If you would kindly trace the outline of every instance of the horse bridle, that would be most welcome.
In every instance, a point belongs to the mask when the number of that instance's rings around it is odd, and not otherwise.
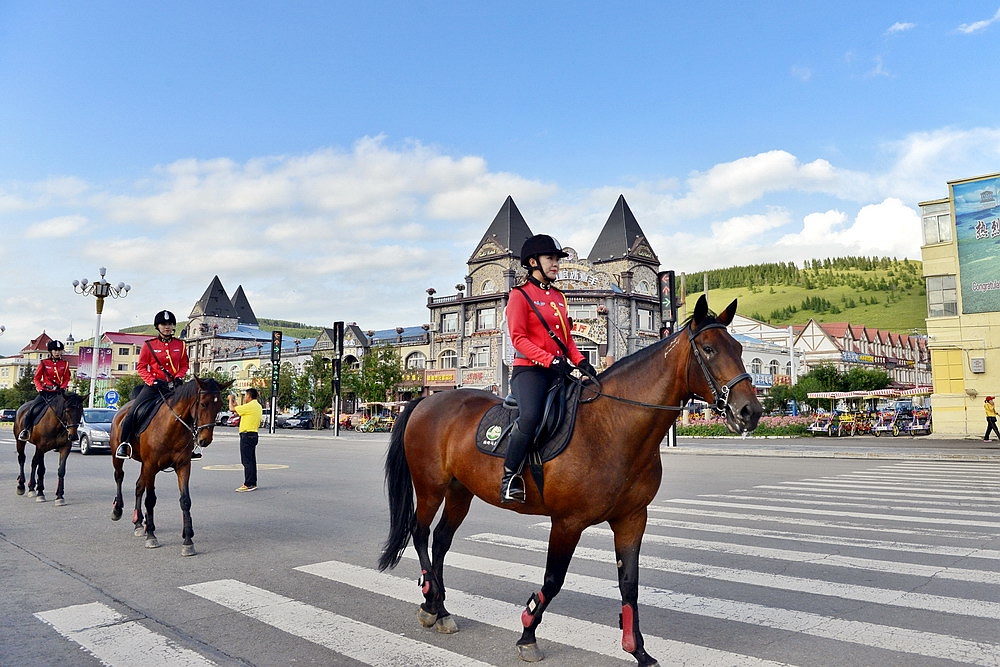
[[[196,400],[194,419],[195,426],[191,426],[179,415],[175,412],[164,395],[164,402],[177,421],[181,423],[190,433],[196,445],[198,434],[201,430],[215,426],[214,422],[198,425],[198,417],[200,413],[200,400]],[[218,393],[221,397],[221,391],[209,391],[198,389],[198,395]]]
[[[51,405],[55,398],[51,400],[42,397],[46,404],[46,409],[51,408],[56,417],[57,420],[69,436],[70,433],[70,425],[67,425],[62,418],[64,416]],[[62,396],[63,402],[63,410],[65,410],[68,404],[68,402],[64,396]],[[44,415],[44,410],[41,414]]]
[[[695,330],[691,329],[689,324],[687,328],[688,338],[693,353],[713,394],[713,400],[710,404],[713,410],[719,414],[723,414],[727,411],[731,411],[729,400],[732,389],[736,384],[745,380],[752,380],[752,376],[745,372],[734,377],[724,384],[720,384],[712,374],[709,369],[695,342],[698,335],[707,330],[715,328],[727,329],[723,323],[714,322]],[[601,396],[624,403],[654,409],[679,411],[684,409],[685,405],[673,406],[647,403],[604,393],[597,377],[590,377],[589,380],[595,384],[597,388],[585,387],[586,389],[595,393],[595,397],[584,400],[580,402],[589,402]],[[704,397],[692,392],[688,396],[698,398],[709,403]],[[681,334],[677,331],[671,338]],[[582,382],[572,377],[573,381]]]

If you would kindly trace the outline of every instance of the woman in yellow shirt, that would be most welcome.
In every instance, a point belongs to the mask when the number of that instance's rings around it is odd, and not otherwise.
[[[987,423],[987,429],[983,439],[985,441],[989,441],[989,438],[991,431],[997,434],[997,440],[1000,440],[1000,431],[997,426],[997,414],[994,402],[994,396],[987,396],[984,403],[984,407]]]

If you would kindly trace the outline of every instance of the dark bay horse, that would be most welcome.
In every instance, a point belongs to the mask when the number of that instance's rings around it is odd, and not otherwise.
[[[381,570],[397,565],[411,537],[420,561],[423,601],[418,611],[419,622],[440,632],[457,632],[457,625],[444,607],[443,563],[456,531],[468,513],[473,496],[494,505],[524,513],[552,517],[544,579],[541,590],[531,596],[522,615],[523,634],[516,644],[521,658],[529,662],[543,659],[534,637],[544,611],[562,587],[571,558],[585,527],[608,521],[613,532],[622,604],[622,647],[646,667],[659,663],[645,652],[637,608],[640,548],[647,520],[647,505],[653,500],[662,478],[660,443],[688,399],[696,396],[714,404],[734,432],[754,430],[762,411],[741,358],[742,347],[727,331],[738,305],[735,300],[716,318],[702,295],[691,318],[679,332],[619,361],[582,390],[595,400],[580,405],[573,437],[563,453],[544,464],[544,498],[530,475],[525,475],[527,503],[500,505],[499,494],[503,459],[478,452],[475,443],[476,427],[484,413],[500,400],[492,394],[476,390],[441,392],[409,403],[393,428],[385,463],[391,527],[378,565]],[[442,515],[434,530],[432,554],[428,554],[430,526],[443,502]]]
[[[138,436],[132,438],[132,459],[141,462],[140,471],[136,483],[133,519],[135,536],[145,536],[145,546],[150,549],[160,546],[155,534],[154,509],[156,501],[155,478],[158,472],[173,468],[177,477],[183,521],[181,555],[195,555],[189,488],[191,457],[195,444],[205,447],[212,442],[216,417],[222,407],[222,392],[231,387],[232,381],[220,383],[213,379],[196,378],[175,389],[159,406],[148,427]],[[119,521],[123,512],[122,484],[124,477],[123,460],[114,455],[121,438],[121,422],[127,412],[134,407],[134,401],[125,404],[113,420],[110,439],[117,492],[113,503],[112,520]],[[145,494],[145,517],[141,508]]]
[[[61,394],[56,394],[50,399],[42,415],[37,420],[30,432],[28,441],[20,440],[16,434],[20,434],[26,414],[33,401],[23,404],[17,411],[14,424],[17,456],[20,471],[17,480],[16,494],[22,496],[25,492],[25,444],[30,441],[35,447],[27,488],[29,497],[34,496],[37,502],[45,502],[44,477],[45,473],[44,454],[52,450],[59,450],[58,479],[55,506],[65,506],[64,493],[64,479],[67,459],[71,448],[71,443],[77,440],[77,430],[82,417],[83,407],[82,397],[75,393],[68,392]]]

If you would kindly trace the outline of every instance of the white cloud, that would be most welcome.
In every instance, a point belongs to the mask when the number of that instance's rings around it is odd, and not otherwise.
[[[916,24],[911,22],[897,22],[892,25],[886,30],[885,34],[889,35],[908,31],[914,29],[916,26]]]
[[[25,237],[31,239],[46,239],[70,237],[85,227],[88,221],[86,217],[81,215],[70,215],[51,218],[28,226],[24,233]]]
[[[957,31],[965,34],[970,34],[984,30],[994,23],[1000,20],[1000,9],[998,9],[993,16],[988,19],[976,21],[971,23],[964,23],[958,26]]]
[[[871,77],[875,77],[879,76],[886,77],[890,77],[891,75],[887,69],[885,68],[883,60],[881,56],[877,56],[873,58],[873,67],[867,72],[866,76]]]

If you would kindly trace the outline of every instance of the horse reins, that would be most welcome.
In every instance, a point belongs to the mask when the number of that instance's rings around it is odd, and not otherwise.
[[[694,331],[688,326],[688,338],[693,353],[708,383],[714,399],[710,404],[715,412],[722,414],[731,409],[729,405],[729,399],[733,386],[745,380],[752,380],[752,376],[745,372],[736,376],[723,385],[718,382],[710,371],[695,342],[696,337],[708,329],[719,328],[727,329],[725,325],[717,322],[713,322]],[[582,402],[589,402],[601,396],[627,404],[653,409],[678,411],[683,410],[685,406],[672,406],[648,403],[604,393],[599,381],[595,376],[589,379],[596,385],[596,389],[584,386],[585,390],[594,391],[595,397]],[[702,396],[692,392],[689,396],[705,400]],[[576,382],[582,381],[571,378]],[[672,338],[681,332],[677,332]]]
[[[168,403],[166,396],[161,395],[164,402],[177,421],[181,423],[190,433],[195,444],[197,444],[197,437],[199,432],[204,429],[214,426],[214,422],[201,425],[197,424],[200,411],[200,401],[196,400],[194,419],[195,426],[191,426],[179,415],[173,410],[173,406]],[[216,392],[212,391],[206,391],[199,389],[198,392],[199,395],[217,393],[221,395],[221,391]]]

